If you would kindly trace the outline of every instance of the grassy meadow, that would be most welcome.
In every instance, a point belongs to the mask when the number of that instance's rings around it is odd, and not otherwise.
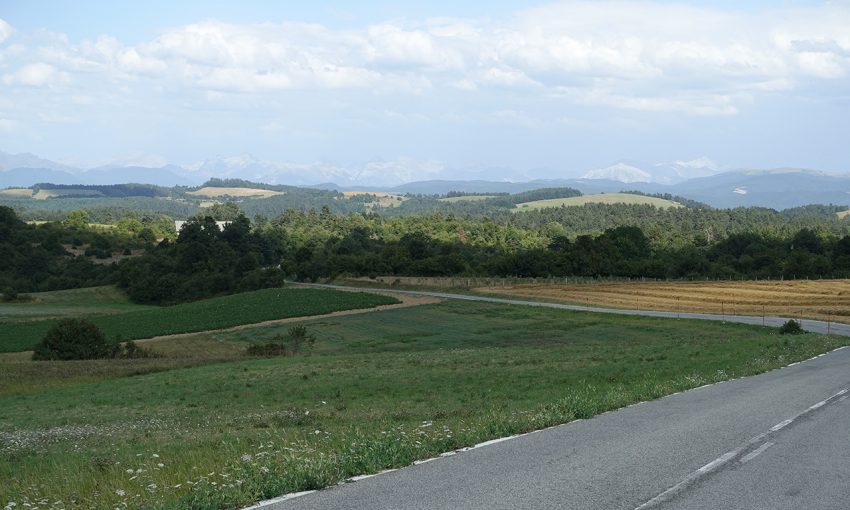
[[[627,204],[650,205],[660,208],[678,208],[683,206],[679,203],[664,199],[653,197],[624,193],[603,193],[573,197],[541,200],[517,204],[516,208],[512,211],[517,212],[556,207],[567,206],[582,206],[591,203],[614,204]]]
[[[113,286],[104,286],[37,293],[27,293],[25,301],[12,303],[0,302],[0,323],[23,322],[50,318],[90,316],[118,314],[157,308],[153,306],[140,305],[132,303],[127,297],[125,293]]]
[[[397,303],[394,298],[373,294],[314,289],[274,288],[225,296],[166,307],[141,307],[127,303],[123,295],[112,305],[107,304],[117,290],[107,288],[77,290],[51,294],[67,297],[63,310],[62,303],[51,307],[49,298],[45,307],[43,302],[9,304],[0,308],[0,319],[26,317],[27,313],[40,314],[41,318],[60,315],[89,316],[108,338],[117,341],[146,338],[157,336],[210,330],[285,318],[324,314],[344,310],[366,308]],[[16,352],[32,349],[55,323],[54,319],[25,321],[10,321],[0,326],[0,352]],[[91,315],[102,310],[125,311],[112,315]],[[97,289],[106,293],[100,301],[90,295],[98,296]],[[91,303],[90,314],[85,307],[86,302]]]
[[[352,476],[400,466],[481,441],[562,423],[715,381],[762,372],[844,345],[849,338],[821,335],[779,336],[775,330],[735,324],[604,315],[482,303],[448,301],[357,315],[327,317],[303,322],[317,339],[313,352],[295,357],[247,358],[242,353],[249,342],[265,342],[291,325],[279,325],[153,341],[145,344],[165,355],[157,363],[204,363],[202,352],[213,353],[206,364],[130,376],[107,360],[92,362],[89,380],[69,378],[46,387],[26,387],[47,369],[62,371],[62,362],[36,362],[0,357],[0,372],[20,383],[13,389],[0,390],[0,503],[43,508],[232,508],[281,494],[331,485]]]

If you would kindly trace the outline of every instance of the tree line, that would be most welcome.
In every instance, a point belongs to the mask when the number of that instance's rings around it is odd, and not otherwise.
[[[225,219],[198,214],[176,235],[166,218],[126,215],[110,231],[90,227],[82,214],[70,215],[63,221],[28,226],[8,207],[0,207],[0,256],[5,263],[0,271],[0,285],[26,292],[112,283],[120,284],[135,302],[159,304],[174,303],[281,284],[284,279],[315,280],[347,275],[462,276],[708,278],[813,278],[850,276],[850,240],[847,220],[839,220],[829,208],[821,206],[782,213],[758,208],[725,210],[657,209],[650,206],[602,205],[552,209],[493,218],[438,213],[395,217],[373,212],[340,214],[325,206],[318,210],[290,210],[271,218],[258,215],[251,221],[233,204],[223,204],[211,210]],[[98,257],[144,248],[144,254],[109,264],[96,263]],[[217,218],[231,221],[222,231],[214,222]],[[155,229],[170,230],[172,235],[157,236]]]

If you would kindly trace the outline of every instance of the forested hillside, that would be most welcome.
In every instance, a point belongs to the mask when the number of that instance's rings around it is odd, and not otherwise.
[[[119,282],[137,303],[173,303],[278,284],[285,278],[313,280],[347,275],[405,275],[438,276],[463,275],[688,278],[767,277],[837,277],[850,275],[850,221],[837,217],[838,206],[810,206],[782,211],[760,208],[713,209],[700,206],[661,209],[648,205],[602,204],[541,209],[515,214],[510,207],[518,200],[572,196],[576,190],[557,188],[448,204],[433,197],[410,197],[393,208],[362,209],[375,195],[358,195],[351,201],[334,192],[275,187],[285,194],[268,198],[213,202],[210,206],[191,210],[190,220],[177,237],[171,216],[111,208],[55,213],[53,222],[37,226],[24,224],[10,207],[3,207],[2,253],[9,262],[0,273],[0,284],[23,292]],[[286,207],[282,213],[271,214],[287,202],[268,208],[270,202],[287,198],[300,200],[304,207]],[[146,197],[121,198],[130,208],[138,199],[177,204],[182,202]],[[239,181],[213,182],[231,187],[256,184]],[[221,232],[213,220],[231,221]],[[45,203],[87,200],[79,198],[62,198]],[[90,223],[109,223],[109,231]]]

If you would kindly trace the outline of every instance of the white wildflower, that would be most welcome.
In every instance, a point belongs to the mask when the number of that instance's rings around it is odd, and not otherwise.
[[[125,495],[125,491],[122,489],[116,489],[115,492],[117,496],[122,497]]]

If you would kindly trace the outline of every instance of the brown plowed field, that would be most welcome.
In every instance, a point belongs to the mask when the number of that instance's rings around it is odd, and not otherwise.
[[[850,280],[798,280],[792,281],[671,282],[595,283],[558,285],[544,284],[524,284],[506,287],[481,287],[474,290],[482,293],[518,296],[618,308],[748,315],[769,315],[810,318],[850,323]]]

